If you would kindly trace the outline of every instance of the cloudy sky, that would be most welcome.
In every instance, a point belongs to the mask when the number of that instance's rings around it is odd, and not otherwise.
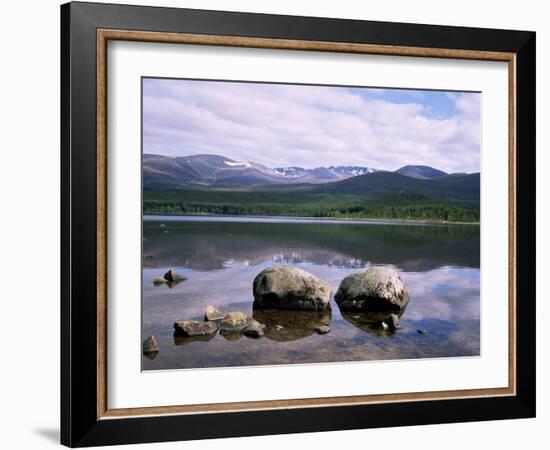
[[[406,164],[429,165],[448,172],[476,172],[480,170],[480,94],[412,90],[335,87],[161,79],[143,79],[143,152],[148,153],[176,156],[204,153],[222,155],[238,161],[256,161],[269,167],[298,166],[309,168],[332,165],[362,165],[384,170],[394,170]]]

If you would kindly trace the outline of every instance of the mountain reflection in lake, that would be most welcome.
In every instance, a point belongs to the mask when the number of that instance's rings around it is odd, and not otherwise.
[[[247,219],[166,217],[146,217],[143,223],[143,268],[142,336],[154,334],[161,350],[153,360],[143,355],[142,368],[146,370],[325,362],[399,359],[480,355],[479,227],[474,225],[433,225],[339,223],[308,221]],[[410,301],[401,318],[401,328],[395,332],[383,331],[376,327],[379,317],[353,313],[341,313],[336,303],[331,299],[332,312],[253,311],[252,280],[262,269],[277,263],[295,265],[327,281],[335,293],[341,280],[351,272],[373,265],[389,265],[398,270],[410,292]],[[239,334],[211,336],[203,339],[173,338],[173,321],[185,319],[203,319],[205,307],[210,303],[224,312],[241,310],[266,326],[264,338],[254,339]],[[172,287],[153,285],[153,279],[171,268],[188,277],[187,281]],[[325,335],[316,334],[315,327],[330,324],[331,332]],[[419,327],[428,330],[428,334],[418,334]]]

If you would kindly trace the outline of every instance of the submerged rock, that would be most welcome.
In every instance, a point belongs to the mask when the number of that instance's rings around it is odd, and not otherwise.
[[[427,334],[428,332],[428,330],[423,328],[419,328],[418,330],[417,328],[417,332],[420,334]]]
[[[183,276],[184,275],[179,274],[173,270],[168,270],[164,275],[164,279],[169,282],[171,283],[173,282],[177,283],[182,282],[187,280],[187,277]]]
[[[406,288],[397,271],[390,268],[384,268],[376,267],[353,273],[343,279],[334,298],[339,306],[341,311],[399,311],[405,308],[409,300],[409,296]]]
[[[151,356],[151,354],[155,354],[159,352],[159,348],[157,340],[155,336],[151,334],[143,343],[143,353],[147,356]]]
[[[212,305],[208,305],[205,311],[205,321],[218,321],[223,320],[224,316],[219,309]]]
[[[325,310],[330,309],[329,301],[332,290],[329,284],[317,277],[303,270],[294,267],[282,265],[276,265],[262,271],[255,278],[253,283],[254,309],[302,310]]]
[[[264,336],[264,330],[266,326],[263,324],[257,321],[258,320],[251,319],[244,331],[244,334],[248,337],[255,338],[259,338]]]
[[[227,315],[219,322],[220,331],[229,332],[239,332],[244,330],[248,325],[250,320],[248,316],[242,312],[238,311],[227,313]]]
[[[187,337],[206,336],[215,334],[218,329],[218,325],[214,322],[204,322],[192,320],[183,320],[174,323],[174,336],[179,337]]]

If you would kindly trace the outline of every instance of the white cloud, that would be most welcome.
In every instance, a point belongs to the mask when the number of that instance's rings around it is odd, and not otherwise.
[[[409,96],[410,102],[391,102],[381,89],[372,96],[360,95],[365,90],[329,87],[173,80],[146,80],[144,88],[144,152],[149,153],[180,155],[199,153],[215,153],[224,155],[236,160],[253,160],[269,166],[300,165],[306,167],[335,164],[359,164],[393,171],[404,164],[427,164],[450,172],[461,171],[473,172],[479,170],[480,127],[479,122],[479,94],[450,94],[455,110],[441,118],[432,113],[434,104],[427,104],[428,94]]]

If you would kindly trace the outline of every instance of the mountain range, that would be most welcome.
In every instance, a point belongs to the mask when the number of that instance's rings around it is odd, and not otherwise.
[[[257,185],[321,184],[337,182],[382,171],[370,167],[349,165],[350,166],[338,166],[318,167],[310,169],[295,166],[271,168],[252,161],[239,162],[220,155],[210,155],[202,154],[178,157],[172,157],[160,155],[143,154],[143,184],[145,189],[160,189],[189,188],[195,186],[229,187]],[[426,166],[419,166],[407,165],[393,172],[402,176],[422,180],[428,180],[449,175],[443,171]]]
[[[404,166],[396,171],[385,171],[363,166],[331,166],[308,169],[296,166],[271,168],[252,161],[239,162],[219,155],[193,155],[182,157],[171,157],[145,154],[143,158],[143,209],[145,214],[201,214],[322,217],[343,218],[376,218],[479,222],[480,184],[480,174],[449,174],[429,166],[415,165]]]

